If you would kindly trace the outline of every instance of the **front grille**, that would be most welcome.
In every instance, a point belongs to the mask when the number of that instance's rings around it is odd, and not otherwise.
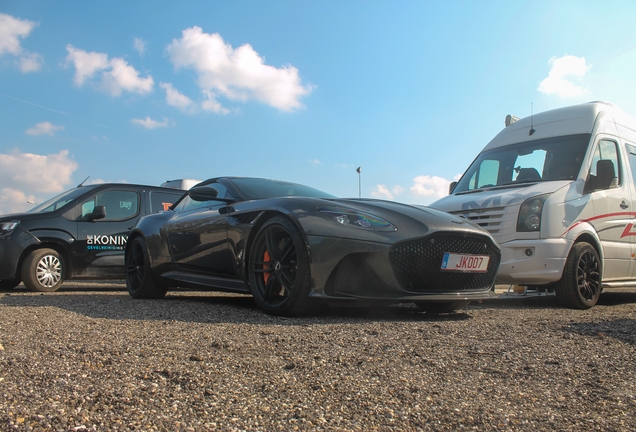
[[[450,212],[452,215],[461,216],[477,224],[486,230],[492,235],[496,236],[501,231],[505,211],[505,207],[492,207],[488,208],[475,208],[466,210],[454,211]]]
[[[424,239],[414,242],[404,243],[394,246],[390,252],[390,260],[393,271],[401,287],[406,291],[438,293],[465,291],[476,291],[487,290],[492,286],[500,261],[500,253],[497,247],[492,244],[490,239],[477,235],[469,235],[442,233],[436,233]],[[487,271],[482,273],[471,273],[447,271],[441,271],[443,257],[446,252],[466,254],[488,255],[490,258]]]

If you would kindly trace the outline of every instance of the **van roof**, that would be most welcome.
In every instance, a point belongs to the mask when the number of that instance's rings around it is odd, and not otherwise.
[[[628,130],[636,137],[636,120],[623,112],[620,108],[606,102],[597,101],[560,108],[539,113],[520,119],[506,127],[488,143],[484,150],[490,149],[518,142],[535,140],[563,135],[591,133],[597,120],[605,116],[611,116],[617,124]]]

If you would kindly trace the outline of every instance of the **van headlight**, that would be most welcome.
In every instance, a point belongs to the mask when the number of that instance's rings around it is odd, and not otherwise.
[[[0,222],[0,232],[10,232],[14,230],[17,226],[19,223],[19,221],[7,221],[3,222]]]
[[[517,224],[517,232],[535,232],[540,231],[541,225],[541,220],[544,203],[551,194],[546,194],[527,199],[520,207]]]

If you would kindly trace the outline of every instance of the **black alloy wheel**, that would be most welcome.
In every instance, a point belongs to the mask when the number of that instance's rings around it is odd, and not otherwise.
[[[602,269],[599,256],[595,248],[588,243],[582,242],[575,244],[572,248],[568,257],[561,280],[556,284],[555,291],[558,299],[561,304],[567,307],[579,309],[588,309],[592,307],[597,303],[601,293]]]
[[[154,299],[163,298],[168,290],[157,285],[152,276],[146,243],[142,237],[135,237],[126,251],[125,259],[126,271],[126,283],[129,294],[134,298],[139,299]]]
[[[266,313],[285,316],[303,314],[310,312],[314,304],[308,296],[310,289],[310,273],[308,253],[301,235],[299,231],[291,221],[283,217],[274,217],[266,222],[261,228],[255,238],[250,254],[249,262],[250,278],[250,287],[256,303]]]

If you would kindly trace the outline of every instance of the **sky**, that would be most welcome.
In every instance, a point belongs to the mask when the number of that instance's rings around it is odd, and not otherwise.
[[[459,177],[489,140],[503,128],[506,114],[522,117],[545,110],[597,100],[609,101],[636,117],[636,37],[633,30],[636,2],[569,0],[330,1],[89,1],[0,0],[0,214],[19,212],[81,183],[120,182],[156,185],[178,178],[205,179],[220,176],[255,176],[302,183],[341,197],[371,197],[427,205],[447,194],[449,183]]]

